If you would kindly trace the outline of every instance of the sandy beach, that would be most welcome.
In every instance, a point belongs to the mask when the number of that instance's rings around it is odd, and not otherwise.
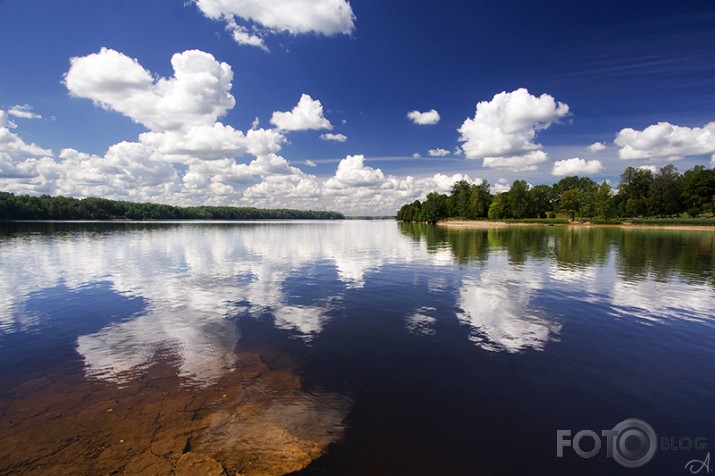
[[[707,231],[711,232],[715,231],[715,226],[675,225],[662,225],[624,224],[592,224],[588,222],[580,223],[556,224],[534,223],[518,223],[496,222],[480,220],[456,220],[454,221],[441,221],[437,222],[437,226],[442,226],[458,228],[494,228],[517,227],[537,227],[550,226],[580,228],[600,227],[604,228],[647,229],[679,230],[688,231]]]

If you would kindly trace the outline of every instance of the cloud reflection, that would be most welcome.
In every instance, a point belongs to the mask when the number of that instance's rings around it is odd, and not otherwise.
[[[543,349],[560,334],[564,320],[557,312],[564,308],[563,299],[579,300],[583,305],[605,308],[598,312],[658,321],[669,319],[712,320],[715,303],[711,284],[686,282],[676,273],[662,273],[657,279],[647,273],[628,280],[616,271],[617,243],[610,252],[608,240],[597,264],[584,262],[580,253],[576,266],[568,260],[568,235],[550,233],[548,242],[537,230],[529,230],[534,243],[522,248],[518,239],[506,247],[489,245],[484,235],[451,233],[440,239],[439,230],[417,240],[400,232],[394,222],[347,222],[287,223],[144,225],[115,231],[59,233],[51,235],[5,235],[0,244],[0,330],[5,334],[27,332],[42,325],[42,320],[25,311],[25,302],[34,293],[61,285],[73,292],[100,280],[121,296],[143,299],[144,312],[77,339],[77,349],[90,376],[117,380],[147,367],[159,354],[175,360],[180,375],[196,383],[211,383],[236,366],[235,351],[240,339],[236,318],[243,315],[268,320],[291,336],[307,342],[316,338],[347,301],[348,293],[364,293],[370,281],[389,268],[389,274],[379,277],[379,284],[388,288],[395,277],[416,287],[403,311],[405,331],[426,337],[437,333],[437,320],[454,318],[451,309],[446,317],[438,310],[457,305],[456,319],[469,328],[469,339],[482,349],[512,353]],[[564,251],[555,259],[547,254],[549,248]],[[543,301],[543,297],[562,300],[558,307]],[[479,260],[467,262],[460,249]]]
[[[130,320],[111,324],[99,331],[77,338],[77,350],[83,358],[88,375],[108,379],[120,379],[147,366],[160,353],[176,360],[179,374],[198,383],[211,383],[235,366],[235,348],[240,338],[233,318],[241,314],[264,318],[271,316],[276,326],[303,340],[310,340],[321,332],[335,308],[342,305],[342,294],[346,289],[362,289],[367,275],[390,263],[408,263],[432,258],[399,234],[394,224],[326,223],[305,224],[187,225],[172,227],[142,227],[131,232],[53,236],[48,239],[31,240],[29,254],[27,236],[13,238],[0,246],[0,257],[5,265],[0,272],[3,291],[1,324],[6,332],[18,332],[29,317],[22,312],[23,304],[31,293],[63,283],[71,290],[101,280],[110,283],[113,291],[125,296],[142,298],[146,303],[145,313]],[[292,295],[288,284],[291,279],[310,284],[319,291],[303,297]],[[336,274],[341,286],[325,289],[326,280],[334,282]]]
[[[546,344],[561,331],[561,326],[546,310],[538,308],[533,302],[534,295],[544,287],[544,277],[539,274],[543,267],[521,266],[509,266],[507,253],[497,252],[489,258],[489,267],[476,276],[465,277],[458,295],[458,304],[462,311],[457,314],[459,321],[471,328],[469,339],[484,350],[516,353],[528,349],[543,350]]]
[[[650,323],[656,323],[674,319],[701,322],[711,322],[715,316],[715,303],[713,289],[706,284],[685,283],[676,279],[670,279],[666,281],[648,279],[639,281],[616,280],[613,284],[611,295],[611,303],[613,311],[620,316],[632,316]]]

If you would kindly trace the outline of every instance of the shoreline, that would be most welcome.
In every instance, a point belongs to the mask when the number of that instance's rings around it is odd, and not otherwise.
[[[495,228],[518,227],[545,227],[549,226],[558,227],[581,228],[611,228],[634,229],[655,229],[670,230],[693,231],[715,231],[715,225],[660,225],[630,224],[626,223],[620,224],[593,224],[588,222],[582,223],[562,223],[558,224],[538,223],[526,223],[495,221],[497,222],[476,220],[472,221],[468,220],[456,220],[454,221],[438,221],[435,225],[458,228],[467,228],[484,229]]]

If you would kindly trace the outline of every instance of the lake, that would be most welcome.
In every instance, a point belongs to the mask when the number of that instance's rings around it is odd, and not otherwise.
[[[459,475],[692,474],[715,446],[715,236],[714,232],[607,228],[526,227],[468,230],[380,221],[190,223],[34,223],[0,225],[0,474],[218,474],[224,468],[231,474]],[[654,429],[657,443],[644,466],[629,469],[620,462],[641,460],[643,448],[632,447],[648,431],[633,422],[609,458],[607,432],[626,419],[640,419]]]

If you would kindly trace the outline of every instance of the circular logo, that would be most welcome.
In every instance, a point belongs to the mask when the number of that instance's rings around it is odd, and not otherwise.
[[[654,456],[657,450],[657,437],[653,428],[647,423],[638,419],[627,419],[616,425],[613,429],[616,434],[613,444],[613,458],[620,464],[625,467],[634,468],[640,467],[648,463]]]

